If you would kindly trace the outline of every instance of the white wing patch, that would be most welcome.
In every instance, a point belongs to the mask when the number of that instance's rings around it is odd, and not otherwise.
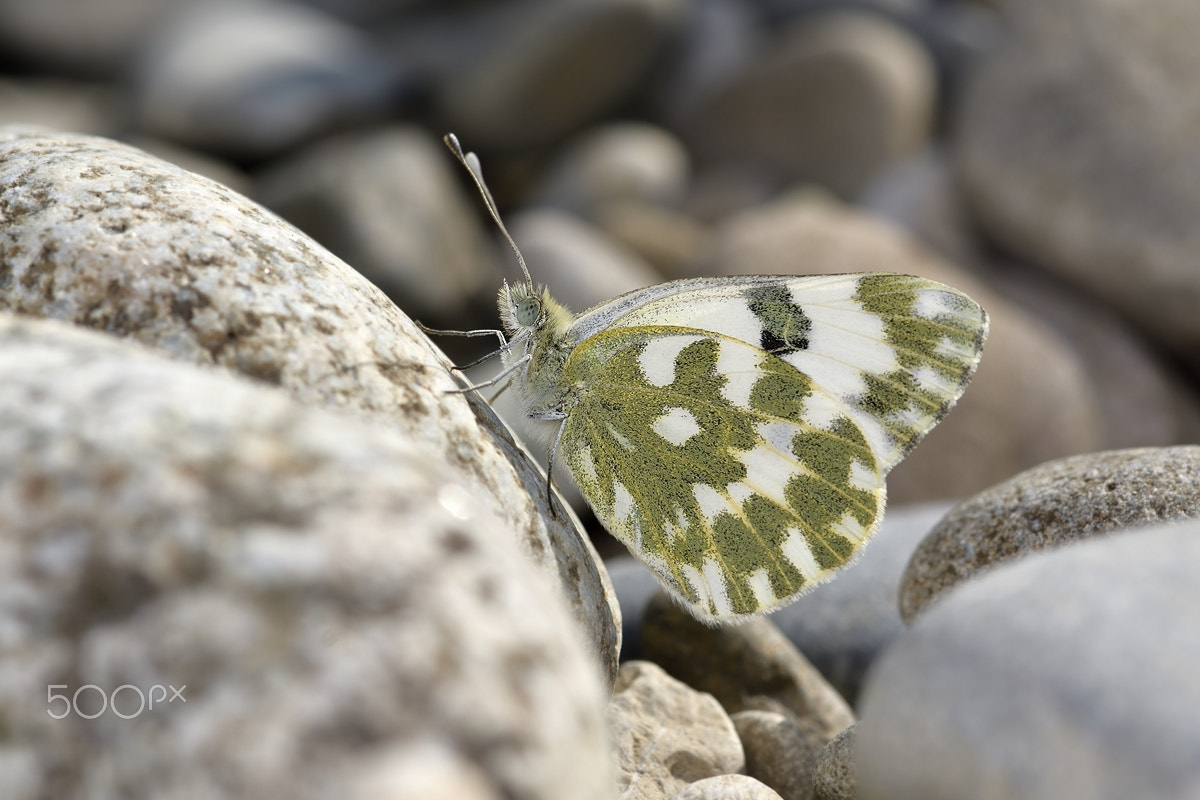
[[[650,385],[661,388],[670,385],[675,379],[675,362],[681,351],[701,338],[695,335],[677,335],[648,340],[639,356],[639,365],[643,374]]]
[[[690,439],[702,431],[694,416],[689,410],[681,408],[670,408],[652,424],[652,429],[665,440],[674,446],[681,447]]]
[[[790,457],[771,447],[759,446],[752,450],[738,453],[738,457],[746,467],[746,475],[743,480],[730,486],[728,490],[732,495],[734,486],[742,483],[754,492],[762,495],[781,505],[788,506],[785,490],[788,481],[802,470],[794,457]]]
[[[693,485],[693,495],[699,507],[707,522],[711,524],[719,514],[730,511],[729,500],[713,487],[706,484],[698,483]]]
[[[783,543],[782,548],[783,554],[804,577],[808,581],[814,580],[823,572],[817,563],[802,532],[798,529],[792,528],[788,530],[788,536]]]

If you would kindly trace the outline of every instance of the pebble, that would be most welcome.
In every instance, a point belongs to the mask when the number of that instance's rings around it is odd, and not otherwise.
[[[457,393],[443,356],[377,288],[295,228],[229,189],[110,140],[9,127],[0,129],[0,206],[7,210],[7,235],[0,246],[0,309],[63,319],[146,344],[180,361],[229,369],[285,391],[305,404],[356,410],[431,447],[464,484],[495,501],[497,512],[541,569],[556,580],[607,674],[615,675],[619,638],[618,608],[594,550],[573,517],[548,510],[544,474],[493,413],[476,396]]]
[[[623,797],[629,800],[667,800],[689,783],[741,770],[745,762],[742,746],[732,723],[721,705],[709,694],[697,691],[669,675],[654,663],[634,661],[622,665],[608,709],[608,727],[615,751],[618,776],[617,786]]]
[[[1200,121],[1200,99],[1191,88],[1200,63],[1194,42],[1200,27],[1200,6],[1191,0],[1150,0],[1135,7],[1078,0],[1018,0],[1001,6],[1007,35],[984,61],[966,90],[955,136],[960,175],[975,215],[990,238],[1055,276],[1106,302],[1196,369],[1200,369],[1200,273],[1194,268],[1200,247],[1200,229],[1193,223],[1200,211],[1200,164],[1190,146]]]
[[[697,621],[661,593],[653,598],[644,613],[641,629],[642,655],[695,689],[711,693],[731,713],[749,709],[768,710],[785,709],[816,734],[814,752],[854,721],[854,715],[845,701],[767,618],[758,618],[737,626],[710,628]],[[758,703],[759,698],[766,698],[767,704]]]
[[[688,151],[679,139],[664,128],[644,123],[626,122],[596,127],[574,140],[542,179],[533,201],[537,205],[551,205],[587,218],[615,203],[634,202],[671,207],[678,206],[685,198],[689,185],[691,166]]]
[[[744,775],[721,775],[691,783],[670,797],[670,800],[781,800],[781,796],[759,781],[752,777]]]
[[[466,195],[459,166],[442,143],[418,127],[392,126],[325,139],[258,176],[256,198],[319,241],[381,289],[408,315],[429,324],[446,325],[463,317],[474,304],[492,303],[503,276],[483,200],[476,194]]]
[[[280,390],[225,372],[170,360],[134,343],[59,321],[0,314],[0,487],[0,527],[5,533],[0,572],[0,709],[9,731],[0,776],[6,797],[362,797],[381,782],[405,797],[428,781],[411,763],[419,755],[447,786],[474,786],[466,798],[611,798],[600,672],[555,586],[531,563],[478,488],[464,484],[433,448],[365,416],[302,405]]]
[[[881,269],[926,277],[962,289],[984,306],[992,320],[980,367],[961,400],[946,418],[888,477],[888,496],[893,502],[908,503],[968,496],[1037,463],[1103,446],[1099,406],[1082,361],[1051,329],[991,289],[972,274],[933,255],[899,229],[814,192],[798,192],[731,217],[715,228],[708,274],[833,274]]]
[[[106,84],[68,80],[60,78],[0,78],[0,125],[25,124],[98,135],[112,135],[127,123],[121,110],[128,105],[128,99],[121,90]]]
[[[444,125],[478,149],[514,149],[548,144],[609,113],[632,96],[669,43],[686,7],[682,0],[577,0],[567,3],[522,0],[493,11],[495,18],[487,39],[442,76],[434,90],[435,102]]]
[[[142,43],[154,37],[163,21],[187,5],[186,0],[94,0],[81,4],[74,0],[39,0],[33,3],[22,0],[0,0],[0,53],[4,53],[5,59],[42,70],[48,74],[66,74],[111,79],[126,74],[136,59]]]
[[[1086,454],[1043,464],[972,497],[948,513],[919,545],[902,579],[899,596],[901,615],[910,622],[952,587],[1004,562],[1041,550],[1130,528],[1164,521],[1200,517],[1200,445],[1165,448],[1142,448]]]
[[[812,771],[814,754],[804,733],[788,715],[776,712],[748,710],[734,713],[731,718],[742,744],[746,760],[745,773],[771,788],[784,800],[811,800],[813,789]]]
[[[857,797],[853,769],[857,724],[846,729],[831,741],[826,746],[818,755],[815,763],[813,777],[813,800],[853,800]]]
[[[267,159],[318,135],[342,128],[349,122],[383,118],[392,97],[402,92],[402,75],[395,73],[365,34],[318,10],[298,4],[280,3],[223,3],[195,5],[171,17],[139,58],[134,81],[140,125],[145,132],[179,143],[249,159]]]
[[[935,90],[933,66],[926,52],[906,31],[875,14],[852,11],[840,11],[800,17],[780,31],[744,67],[713,88],[709,96],[689,113],[681,125],[701,159],[743,162],[777,178],[814,182],[844,197],[855,197],[884,166],[924,145],[931,127]]]
[[[1200,796],[1200,731],[1193,711],[1200,706],[1200,626],[1195,623],[1200,594],[1194,566],[1200,562],[1200,522],[1194,520],[1075,543],[1006,564],[962,586],[927,611],[879,660],[864,691],[854,759],[861,800],[897,800],[962,797],[1008,800],[1176,798]]]

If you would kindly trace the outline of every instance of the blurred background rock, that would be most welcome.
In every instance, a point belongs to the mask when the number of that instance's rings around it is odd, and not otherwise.
[[[494,290],[516,271],[466,177],[438,141],[449,130],[475,152],[534,276],[577,310],[640,286],[686,276],[884,270],[928,275],[968,291],[991,312],[992,330],[979,375],[958,407],[889,481],[893,503],[965,497],[1044,460],[1101,449],[1196,442],[1200,433],[1200,225],[1200,158],[1196,157],[1200,96],[1190,89],[1199,64],[1200,6],[1191,0],[1102,3],[1091,0],[552,0],[387,0],[187,3],[180,0],[0,0],[0,122],[28,122],[126,140],[251,195],[311,234],[386,291],[411,317],[446,328],[495,327]],[[450,340],[438,342],[459,360],[481,354]]]

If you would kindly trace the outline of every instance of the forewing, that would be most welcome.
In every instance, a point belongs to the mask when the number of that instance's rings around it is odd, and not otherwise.
[[[631,293],[580,315],[574,326],[576,338],[584,340],[604,330],[626,327],[681,326],[721,334],[767,351],[809,376],[854,421],[870,445],[880,470],[886,473],[945,415],[963,392],[978,363],[987,328],[987,315],[977,303],[953,288],[922,278],[886,272],[790,278],[763,276],[678,281]]]
[[[849,562],[876,526],[884,502],[883,472],[866,436],[842,403],[800,370],[755,345],[708,331],[676,327],[640,326],[603,331],[579,343],[564,365],[563,383],[573,389],[575,402],[565,422],[559,452],[604,526],[659,575],[664,584],[699,617],[711,621],[731,620],[772,610]]]

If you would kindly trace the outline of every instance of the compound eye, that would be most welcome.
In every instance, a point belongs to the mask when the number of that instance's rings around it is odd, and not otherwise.
[[[522,298],[517,304],[516,311],[516,317],[519,324],[526,327],[534,325],[538,321],[541,311],[541,305],[537,298],[531,297]]]

